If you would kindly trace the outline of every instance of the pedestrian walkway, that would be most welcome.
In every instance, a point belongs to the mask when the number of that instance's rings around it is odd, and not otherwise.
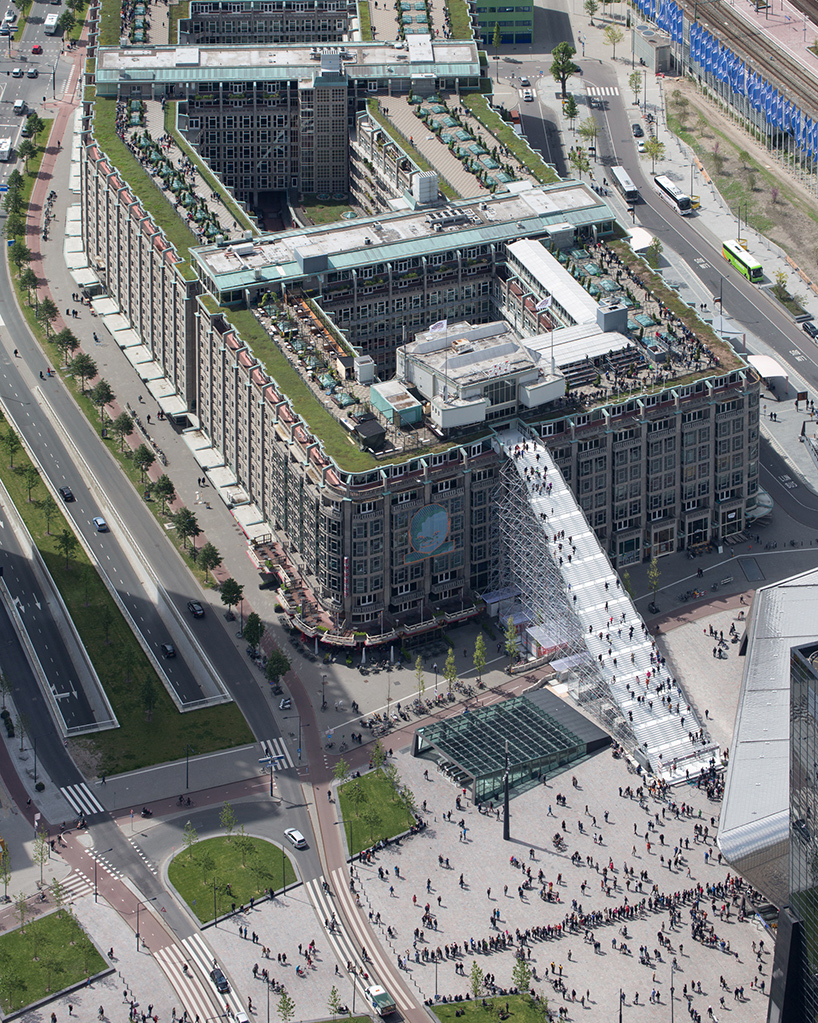
[[[90,817],[96,814],[104,813],[105,809],[85,782],[80,784],[61,787],[60,791],[78,816],[83,817]]]
[[[579,702],[603,717],[604,695],[611,696],[622,713],[623,727],[618,728],[608,706],[602,721],[649,770],[668,782],[696,776],[718,752],[707,738],[678,683],[661,663],[654,641],[617,576],[546,446],[534,436],[512,431],[502,435],[503,448],[526,487],[527,498],[535,520],[544,534],[543,540],[565,588],[555,599],[569,602],[569,611],[579,624],[585,649],[580,653],[570,639],[557,635],[564,625],[554,625],[548,642],[564,642],[567,655],[551,664],[559,671],[564,663],[564,671],[573,681],[568,686]],[[547,607],[533,606],[528,609],[546,632],[553,626]],[[520,580],[524,604],[542,589],[540,580]],[[625,736],[630,731],[636,739],[635,749]]]

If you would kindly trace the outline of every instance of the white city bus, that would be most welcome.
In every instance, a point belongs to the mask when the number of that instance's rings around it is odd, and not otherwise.
[[[613,184],[627,202],[633,203],[639,200],[639,194],[638,190],[623,167],[619,166],[614,166],[610,168],[609,173]]]
[[[690,197],[684,193],[666,176],[654,176],[654,182],[661,196],[681,215],[688,215],[693,212],[693,208]]]

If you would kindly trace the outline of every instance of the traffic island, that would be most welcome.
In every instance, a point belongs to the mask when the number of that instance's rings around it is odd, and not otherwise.
[[[206,924],[269,895],[270,890],[278,892],[296,882],[296,873],[284,849],[266,840],[239,833],[200,841],[189,824],[185,830],[185,848],[174,856],[168,868],[168,879],[182,899],[201,923]]]
[[[53,999],[60,993],[86,983],[100,974],[110,972],[110,968],[75,918],[68,911],[60,910],[28,922],[26,899],[16,899],[15,907],[20,926],[0,937],[0,1007],[4,1015],[19,1012],[22,1008]]]

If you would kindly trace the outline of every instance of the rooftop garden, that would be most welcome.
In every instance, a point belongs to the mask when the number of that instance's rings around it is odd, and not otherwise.
[[[362,42],[368,42],[373,40],[369,4],[368,0],[358,0],[357,9],[358,9],[361,38]]]
[[[195,275],[189,263],[188,250],[199,242],[180,218],[176,211],[148,173],[134,156],[116,132],[116,100],[98,97],[94,101],[94,135],[104,152],[110,157],[137,198],[176,250],[182,261],[177,267],[185,280],[195,280]]]
[[[467,0],[447,0],[446,7],[449,15],[451,30],[451,38],[458,40],[471,40],[473,37],[473,33]]]
[[[354,443],[349,433],[316,398],[309,386],[279,348],[251,311],[246,309],[218,309],[229,323],[233,325],[283,393],[287,396],[296,412],[301,416],[309,429],[321,442],[326,452],[344,470],[354,472],[366,471],[378,464],[373,455],[358,448]],[[211,312],[219,308],[213,303],[206,303]]]
[[[555,170],[547,165],[538,154],[534,153],[526,141],[517,135],[510,124],[504,121],[496,111],[492,109],[486,96],[479,92],[471,92],[461,94],[460,100],[463,106],[507,149],[514,155],[539,182],[546,184],[556,183],[560,180]]]
[[[169,44],[178,44],[178,21],[189,17],[189,0],[180,0],[177,3],[169,7],[168,18]]]
[[[224,185],[218,182],[195,151],[180,134],[177,129],[177,101],[167,101],[165,105],[164,122],[165,131],[170,134],[180,149],[191,161],[200,175],[212,192],[218,194],[227,210],[244,230],[252,230],[258,235],[258,229],[245,212],[232,198]]]
[[[378,108],[378,102],[376,98],[370,98],[368,102],[368,111],[370,115],[384,130],[389,136],[415,163],[421,171],[434,171],[438,173],[440,190],[447,198],[455,200],[460,198],[460,194],[444,180],[437,171],[408,140]]]

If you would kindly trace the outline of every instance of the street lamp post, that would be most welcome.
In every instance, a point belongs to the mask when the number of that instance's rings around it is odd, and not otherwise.
[[[98,855],[94,855],[94,901],[97,902],[98,900],[97,870],[98,864]],[[104,854],[110,853],[113,850],[110,847]]]
[[[435,962],[435,998],[438,999],[438,961],[436,957]]]
[[[218,917],[217,910],[217,898],[216,877],[214,873],[213,882],[213,887],[214,909],[214,926],[217,926]]]
[[[36,787],[37,781],[37,739],[35,735],[32,740],[34,760],[34,772],[33,779]]]
[[[435,702],[437,698],[438,676],[438,663],[433,663],[433,669],[435,673]]]
[[[185,786],[186,790],[189,789],[189,757],[191,753],[195,754],[195,750],[189,745],[185,745],[186,765],[186,779]]]
[[[677,967],[671,962],[671,971],[670,994],[671,1018],[671,1023],[674,1023],[674,975]]]
[[[141,901],[137,901],[136,922],[136,946],[137,952],[139,951],[140,943],[139,917],[139,913],[142,903]],[[148,902],[156,901],[157,896],[155,896],[145,901]]]
[[[322,673],[321,680],[322,678],[322,702],[321,709],[326,710],[325,688],[327,676],[326,673]]]

